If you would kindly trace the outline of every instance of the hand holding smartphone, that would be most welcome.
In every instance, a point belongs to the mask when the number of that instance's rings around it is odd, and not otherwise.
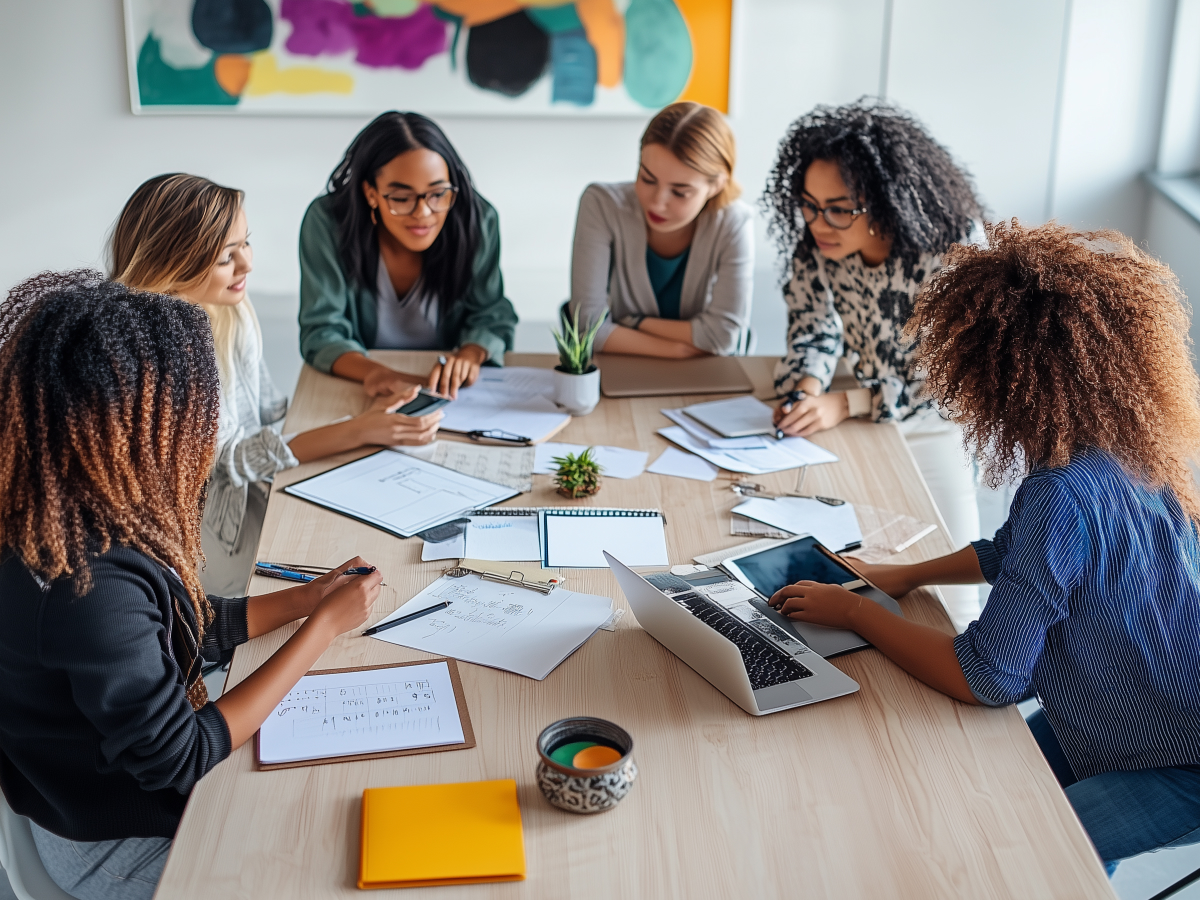
[[[415,398],[396,409],[393,413],[413,417],[420,417],[439,409],[449,403],[450,399],[431,392],[424,388],[420,388]]]

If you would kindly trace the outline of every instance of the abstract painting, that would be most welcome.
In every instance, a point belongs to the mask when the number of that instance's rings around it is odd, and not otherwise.
[[[124,0],[131,101],[135,113],[223,112],[234,113],[373,113],[395,108],[438,114],[504,114],[643,115],[682,98],[728,110],[733,0],[397,0]]]

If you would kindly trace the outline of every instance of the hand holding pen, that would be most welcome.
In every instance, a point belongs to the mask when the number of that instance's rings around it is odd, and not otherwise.
[[[783,429],[777,426],[783,416],[791,412],[795,404],[808,398],[805,391],[801,390],[793,390],[787,394],[778,411],[781,415],[776,415],[776,421],[777,427],[775,433],[776,440],[783,440],[786,435]]]

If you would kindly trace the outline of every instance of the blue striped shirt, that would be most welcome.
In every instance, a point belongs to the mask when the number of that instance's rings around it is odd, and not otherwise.
[[[1092,450],[1076,457],[1066,467],[1033,471],[1016,492],[1009,518],[992,540],[974,543],[983,574],[994,587],[981,617],[954,640],[955,652],[976,698],[992,706],[1011,703],[1036,693],[1076,775],[1080,779],[1110,771],[1200,764],[1200,549],[1195,528],[1169,488],[1154,493],[1137,484],[1110,455]]]

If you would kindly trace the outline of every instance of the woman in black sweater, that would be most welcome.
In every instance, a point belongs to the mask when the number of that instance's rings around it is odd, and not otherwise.
[[[41,275],[13,288],[0,313],[0,567],[0,786],[13,810],[32,819],[35,842],[50,874],[66,892],[82,899],[152,897],[188,795],[198,780],[245,741],[337,636],[364,623],[379,592],[380,573],[349,577],[331,574],[309,584],[255,598],[223,599],[205,597],[198,578],[204,485],[214,458],[218,408],[218,378],[207,315],[186,301],[131,290],[91,272]],[[202,663],[301,616],[306,622],[262,667],[211,703],[201,676]]]

